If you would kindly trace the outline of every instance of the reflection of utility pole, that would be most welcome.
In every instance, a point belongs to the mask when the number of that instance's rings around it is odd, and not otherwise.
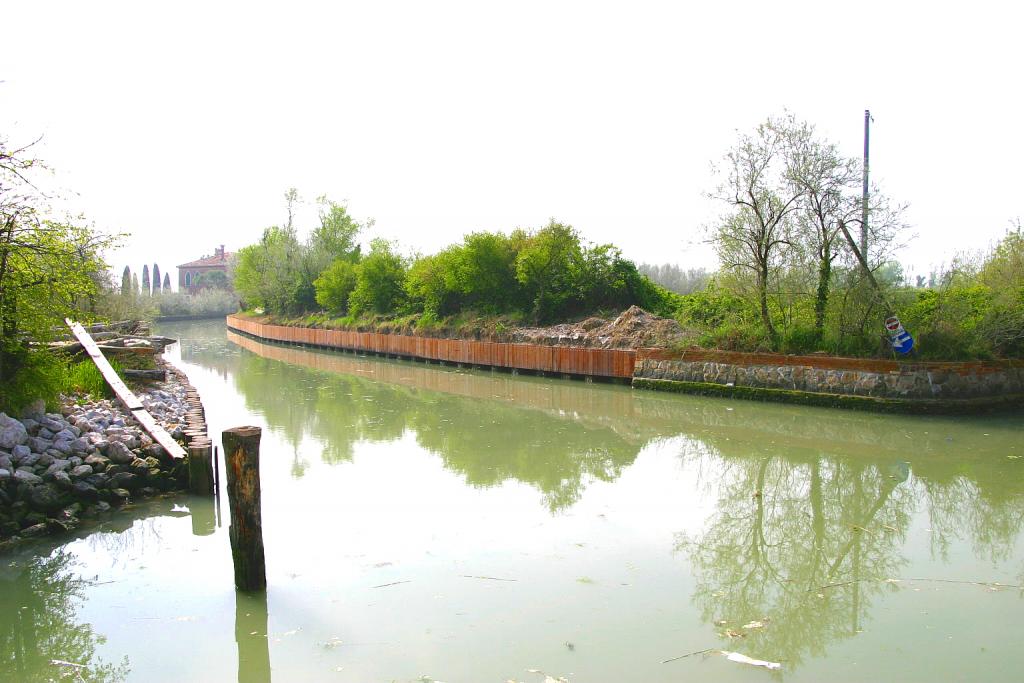
[[[866,263],[868,250],[867,241],[869,213],[869,124],[872,120],[869,109],[864,111],[864,136],[863,169],[862,208],[862,220],[860,236],[860,251]]]
[[[867,531],[853,529],[853,539],[854,543],[852,560],[853,566],[853,578],[852,615],[851,634],[856,634],[859,630],[860,593],[861,543],[862,535]],[[854,497],[857,510],[857,515],[855,519],[859,517],[861,504],[863,495],[860,476],[856,476],[854,481],[855,493]]]

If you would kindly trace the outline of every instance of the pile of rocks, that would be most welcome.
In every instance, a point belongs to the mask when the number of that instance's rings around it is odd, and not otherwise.
[[[692,342],[696,335],[691,331],[686,331],[675,320],[657,317],[637,306],[632,306],[613,320],[591,317],[576,323],[566,323],[543,327],[519,327],[512,330],[507,340],[513,343],[526,343],[549,346],[563,346],[610,349],[629,349],[673,346]]]
[[[31,406],[17,419],[0,412],[0,543],[73,528],[81,518],[95,517],[134,498],[185,487],[187,483],[187,471],[182,462],[173,460],[116,401],[106,400],[75,402],[69,398],[60,413],[46,413],[41,402]],[[168,372],[168,381],[136,392],[154,418],[177,439],[182,438],[187,407],[184,384],[176,373]]]

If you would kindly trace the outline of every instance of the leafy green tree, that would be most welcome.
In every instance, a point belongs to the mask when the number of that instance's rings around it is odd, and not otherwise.
[[[406,292],[413,306],[433,318],[455,312],[461,305],[461,287],[455,262],[462,260],[462,248],[456,244],[436,254],[419,257],[410,266],[405,282]]]
[[[535,322],[551,320],[562,314],[572,295],[573,273],[578,270],[582,255],[579,236],[572,227],[551,220],[547,226],[528,238],[524,247],[519,251],[516,261],[516,276],[531,304],[531,313]]]
[[[356,266],[348,260],[341,258],[334,261],[314,282],[316,293],[316,301],[326,310],[332,313],[345,314],[348,310],[348,300],[357,283]]]
[[[349,298],[349,307],[351,315],[360,315],[364,313],[391,313],[399,309],[407,301],[404,287],[407,271],[405,263],[393,244],[383,239],[372,240],[370,252],[356,267],[356,286]]]
[[[309,243],[310,249],[315,253],[317,260],[325,260],[328,265],[339,258],[354,264],[359,261],[361,248],[357,238],[364,228],[372,227],[373,221],[369,220],[365,226],[354,220],[348,213],[346,207],[331,200],[324,196],[317,198],[319,206],[319,216],[320,224],[311,233]]]
[[[322,195],[318,200],[320,225],[313,229],[302,251],[301,281],[298,289],[296,307],[305,310],[314,310],[319,302],[317,295],[316,280],[338,259],[354,265],[359,259],[361,250],[357,237],[364,227],[349,215],[345,206],[332,201]],[[372,219],[367,225],[373,225]]]
[[[273,226],[264,231],[259,243],[240,249],[232,269],[231,279],[235,290],[246,307],[261,308],[272,314],[290,314],[302,312],[297,295],[302,285],[302,249],[293,229]]]
[[[21,390],[35,381],[25,374],[46,361],[30,347],[29,341],[45,341],[51,339],[54,329],[62,329],[64,316],[77,315],[76,307],[90,299],[97,291],[98,274],[107,270],[100,253],[117,239],[99,234],[76,220],[57,220],[49,217],[44,199],[29,179],[30,174],[42,164],[30,156],[29,146],[13,150],[0,138],[0,403],[6,405],[12,396],[27,397]]]
[[[814,305],[814,330],[820,339],[823,335],[832,279],[833,263],[846,247],[840,228],[841,222],[853,222],[855,213],[860,211],[860,203],[854,194],[859,190],[860,170],[857,162],[843,157],[835,144],[821,141],[815,137],[813,127],[806,123],[795,124],[796,133],[789,136],[788,145],[787,176],[794,186],[803,192],[797,216],[798,239],[816,262],[817,282]]]
[[[1024,355],[1024,230],[1018,218],[1014,227],[996,247],[982,267],[978,280],[992,292],[992,307],[983,325],[984,333],[999,353],[1019,357]]]
[[[798,209],[805,192],[804,188],[790,180],[787,174],[787,151],[794,143],[794,139],[805,133],[790,114],[779,118],[770,118],[751,133],[741,134],[738,141],[727,153],[723,165],[715,170],[722,182],[709,196],[728,205],[729,210],[711,233],[711,241],[724,267],[730,270],[748,270],[754,275],[755,296],[762,324],[774,347],[778,345],[778,336],[769,307],[769,291],[780,260],[780,250],[791,243],[793,225],[792,216]]]
[[[465,236],[457,264],[458,290],[464,297],[466,305],[490,313],[504,312],[520,305],[522,296],[516,270],[518,251],[515,238],[500,233],[478,232]]]

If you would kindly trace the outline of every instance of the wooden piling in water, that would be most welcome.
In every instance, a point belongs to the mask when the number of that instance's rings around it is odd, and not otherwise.
[[[192,439],[188,448],[189,484],[191,492],[200,495],[212,495],[214,491],[213,484],[214,478],[212,464],[212,444],[207,440]]]
[[[229,536],[232,552],[236,588],[245,591],[263,590],[266,586],[265,563],[261,516],[261,495],[259,469],[259,447],[261,432],[260,427],[244,426],[222,431],[222,442],[224,450],[230,518]]]

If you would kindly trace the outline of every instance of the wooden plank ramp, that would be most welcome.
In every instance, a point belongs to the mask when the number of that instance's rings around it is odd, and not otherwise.
[[[186,453],[182,446],[167,433],[146,410],[141,401],[124,383],[104,356],[100,348],[81,324],[66,317],[65,321],[101,373],[107,383],[114,391],[117,397],[149,434],[172,458],[181,459],[185,457]]]

